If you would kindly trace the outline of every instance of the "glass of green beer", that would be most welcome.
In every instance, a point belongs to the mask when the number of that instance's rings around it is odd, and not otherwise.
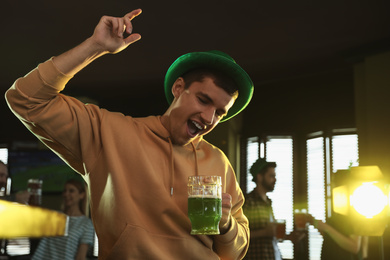
[[[201,234],[208,235],[213,235],[220,234],[219,229],[219,223],[222,216],[222,185],[220,176],[190,176],[188,180],[188,215],[192,224],[191,235],[197,235]]]

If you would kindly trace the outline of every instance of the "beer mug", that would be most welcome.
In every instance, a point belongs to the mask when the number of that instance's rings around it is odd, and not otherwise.
[[[282,242],[284,240],[286,232],[286,220],[278,219],[276,221],[275,219],[276,229],[276,237],[279,242]]]
[[[30,194],[30,198],[29,199],[28,204],[34,206],[40,206],[42,203],[42,180],[36,179],[29,179],[28,181],[27,190]]]
[[[188,179],[188,215],[192,225],[191,234],[196,235],[202,234],[207,235],[213,235],[220,234],[219,229],[219,225],[222,215],[222,184],[220,176],[190,176]]]
[[[295,218],[295,222],[296,228],[297,230],[302,231],[307,229],[307,224],[309,221],[309,216],[306,209],[300,209],[302,210],[296,209],[295,208],[294,214]]]

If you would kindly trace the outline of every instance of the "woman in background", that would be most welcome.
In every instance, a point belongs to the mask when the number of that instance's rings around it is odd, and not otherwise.
[[[85,186],[85,184],[78,180],[74,179],[71,179],[66,182],[63,193],[63,212],[69,216],[68,236],[56,237],[42,238],[32,258],[34,260],[81,260],[85,260],[89,249],[93,245],[94,237],[94,229],[91,220],[86,216],[87,208],[87,196]]]
[[[326,223],[320,220],[316,220],[312,216],[310,222],[320,232],[324,239],[321,254],[321,259],[326,260],[330,259],[335,260],[362,260],[368,257],[367,256],[368,238],[366,237],[353,234],[353,228],[351,222],[348,217],[333,212],[333,214]]]

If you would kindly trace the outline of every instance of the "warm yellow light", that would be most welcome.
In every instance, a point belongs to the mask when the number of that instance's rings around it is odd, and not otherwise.
[[[333,210],[337,213],[344,215],[346,215],[348,214],[349,206],[348,194],[348,190],[346,186],[340,186],[333,189]]]
[[[376,186],[374,182],[367,182],[369,183],[364,183],[356,189],[350,197],[350,203],[355,209],[359,213],[367,218],[371,218],[378,214],[382,212],[385,207],[387,203],[387,197],[381,189],[377,186]]]

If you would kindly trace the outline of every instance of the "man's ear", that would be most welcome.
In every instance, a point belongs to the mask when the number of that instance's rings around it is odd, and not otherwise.
[[[183,78],[181,77],[180,77],[176,79],[176,80],[173,84],[172,89],[172,93],[175,98],[178,98],[185,89],[185,83]]]
[[[256,184],[258,181],[262,181],[263,175],[259,173],[256,175]]]

